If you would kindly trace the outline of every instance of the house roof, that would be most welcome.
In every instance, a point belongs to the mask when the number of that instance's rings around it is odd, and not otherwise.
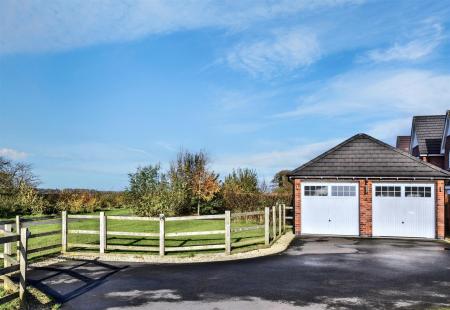
[[[427,116],[413,116],[412,132],[416,134],[420,154],[428,155],[433,154],[441,154],[441,145],[442,139],[445,123],[446,115],[431,115]]]
[[[370,136],[366,134],[357,134],[305,164],[292,171],[290,177],[317,177],[321,178],[332,177],[367,177],[404,178],[408,179],[423,178],[450,179],[450,173],[435,166],[425,162]]]
[[[408,152],[409,152],[410,144],[411,140],[411,136],[397,136],[396,147],[397,148],[403,151]]]

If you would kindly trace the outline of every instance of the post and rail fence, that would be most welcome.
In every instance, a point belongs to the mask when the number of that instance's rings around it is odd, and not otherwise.
[[[61,248],[61,253],[67,253],[70,248],[77,248],[98,249],[99,254],[114,251],[141,251],[158,253],[163,256],[170,252],[196,251],[203,250],[224,250],[225,255],[230,255],[233,248],[237,248],[255,244],[263,244],[268,248],[285,233],[288,227],[286,221],[293,218],[285,215],[287,211],[294,208],[282,204],[271,207],[267,207],[262,211],[257,211],[233,213],[226,210],[224,214],[211,215],[166,217],[163,213],[158,217],[149,217],[106,215],[104,211],[97,215],[89,215],[69,214],[64,210],[60,216],[47,216],[36,218],[24,218],[17,216],[14,220],[0,221],[0,225],[4,225],[4,229],[0,229],[1,236],[0,241],[4,249],[0,255],[0,259],[3,258],[4,267],[0,269],[0,275],[3,279],[4,290],[10,294],[0,298],[0,306],[17,298],[24,302],[27,283],[26,276],[29,259],[29,254]],[[182,231],[166,232],[166,222],[185,221],[194,220],[223,220],[223,229],[199,231]],[[127,221],[154,222],[159,228],[159,232],[137,232],[108,230],[108,221]],[[167,240],[171,238],[197,236],[205,236],[208,235],[224,235],[224,243],[186,246],[167,246]],[[108,243],[108,236],[154,238],[158,240],[158,246],[117,245]],[[58,243],[29,249],[29,239],[45,237],[55,235],[62,235]],[[86,220],[99,220],[99,230],[69,229],[69,223],[73,221],[78,222]],[[99,235],[99,244],[79,243],[69,243],[69,234],[82,235]],[[242,241],[238,240],[233,242],[232,236],[236,233],[263,230],[264,236]],[[262,222],[257,225],[233,227],[232,221],[243,218],[262,218]],[[35,226],[61,224],[59,229],[36,233],[31,233],[30,228]],[[19,271],[19,282],[17,286],[10,277]],[[17,253],[13,253],[14,244],[17,249]]]
[[[231,254],[232,249],[249,245],[262,243],[269,246],[286,232],[287,225],[286,224],[286,209],[291,208],[282,204],[272,207],[266,207],[264,211],[258,211],[234,213],[226,210],[224,214],[210,215],[166,217],[163,213],[158,217],[121,216],[113,215],[107,216],[104,211],[97,215],[76,215],[69,214],[65,211],[62,212],[62,252],[69,252],[69,248],[93,249],[98,250],[99,254],[102,254],[116,250],[121,251],[138,251],[159,253],[160,257],[170,252],[196,251],[207,250],[223,250],[226,255]],[[195,220],[223,220],[224,224],[223,229],[215,230],[199,231],[167,232],[166,225],[168,222],[179,221],[192,221]],[[155,222],[155,226],[159,223],[159,232],[143,232],[117,231],[108,229],[107,223],[111,221],[132,221]],[[204,236],[207,235],[224,235],[224,243],[218,244],[197,245],[185,246],[167,246],[167,240],[171,238],[182,237]],[[108,237],[112,236],[127,237],[146,237],[159,239],[158,246],[128,245],[124,245],[108,244]],[[264,236],[249,240],[232,242],[232,234],[252,230],[264,230]],[[262,217],[264,223],[260,225],[247,226],[241,227],[233,227],[232,222],[233,218]],[[99,225],[97,230],[75,229],[69,229],[69,222],[79,222],[84,220],[98,220]],[[69,243],[69,235],[89,235],[98,236],[99,240],[98,244],[88,243]]]
[[[4,228],[0,230],[3,236],[0,237],[0,244],[3,244],[3,253],[0,253],[0,258],[3,258],[3,268],[0,269],[0,275],[3,281],[3,288],[7,294],[0,298],[0,305],[10,302],[19,297],[22,302],[25,298],[26,287],[27,285],[26,277],[29,255],[61,247],[61,242],[54,244],[29,249],[29,239],[37,238],[56,235],[61,235],[61,229],[36,233],[31,233],[30,228],[36,226],[56,224],[61,224],[61,217],[57,216],[46,216],[34,218],[23,218],[17,215],[15,220],[0,221]],[[16,285],[11,277],[19,271],[19,283]],[[16,253],[12,253],[14,245],[17,249]]]

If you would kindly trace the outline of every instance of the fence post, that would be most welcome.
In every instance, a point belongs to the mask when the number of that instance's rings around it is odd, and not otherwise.
[[[278,222],[279,226],[278,228],[279,236],[283,235],[282,234],[282,217],[283,219],[282,212],[282,206],[280,203],[278,206],[278,216],[279,214]]]
[[[264,219],[264,223],[265,229],[264,227],[265,235],[265,244],[267,247],[270,243],[270,209],[269,207],[265,207]]]
[[[283,204],[283,233],[286,233],[286,206],[287,205]]]
[[[100,254],[104,254],[105,253],[106,245],[107,230],[106,225],[106,219],[105,212],[100,212],[99,218],[100,222],[99,228],[100,238]]]
[[[272,217],[273,231],[273,240],[275,240],[277,236],[276,221],[277,223],[276,218],[276,208],[274,205],[272,208],[272,215],[273,219]]]
[[[62,228],[61,226],[62,236],[61,243],[62,247],[62,251],[63,253],[67,252],[67,247],[68,243],[67,239],[68,233],[68,220],[67,211],[62,211],[61,215],[62,221]]]
[[[21,220],[19,215],[17,215],[16,218],[16,234],[19,235],[21,230]],[[17,241],[17,247],[16,245],[17,251],[16,249],[17,255],[17,259],[19,262],[20,258],[20,241]]]
[[[12,253],[12,243],[5,243],[4,246],[4,254],[10,256]],[[12,231],[12,225],[10,224],[5,224],[4,226],[5,236],[10,235],[10,234]],[[12,265],[11,264],[9,260],[4,257],[4,267],[8,267]]]
[[[226,210],[225,213],[225,254],[230,255],[231,253],[231,214],[229,210]]]
[[[159,254],[160,256],[164,256],[165,254],[165,218],[164,214],[160,214],[160,226],[159,233],[160,231],[159,249]]]
[[[21,301],[23,301],[25,296],[26,286],[26,275],[28,262],[27,259],[27,252],[28,242],[29,232],[28,228],[21,228],[20,235],[20,275],[19,296]]]

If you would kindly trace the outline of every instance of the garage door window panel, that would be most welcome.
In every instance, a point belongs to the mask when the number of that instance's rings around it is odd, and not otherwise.
[[[307,196],[328,196],[328,186],[305,186],[304,189],[304,195]]]
[[[406,186],[405,189],[405,197],[420,197],[427,198],[431,197],[431,187],[423,186]]]
[[[401,197],[401,187],[399,186],[376,186],[375,189],[375,196],[378,197]]]
[[[354,186],[331,186],[332,196],[339,197],[352,197],[356,196],[356,187]]]

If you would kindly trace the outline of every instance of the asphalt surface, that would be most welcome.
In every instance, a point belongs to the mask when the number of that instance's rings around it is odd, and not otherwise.
[[[33,270],[30,277],[42,289],[48,288],[64,303],[62,309],[283,309],[395,309],[419,309],[439,307],[450,307],[450,245],[438,242],[426,241],[325,238],[295,239],[288,251],[273,256],[232,262],[172,265],[162,265],[111,263],[105,264],[94,262],[72,261],[57,264],[46,269]]]

